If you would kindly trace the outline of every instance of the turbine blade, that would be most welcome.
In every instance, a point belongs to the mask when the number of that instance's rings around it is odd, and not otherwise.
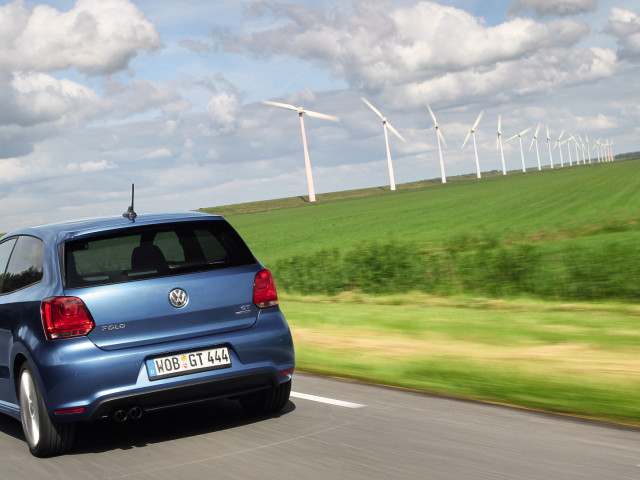
[[[530,127],[522,131],[518,134],[517,135],[521,136],[529,132],[532,128],[533,127]]]
[[[542,124],[538,124],[538,125],[535,132],[534,137],[535,138],[537,138],[541,125]]]
[[[383,119],[384,118],[380,111],[377,110],[368,100],[363,97],[361,97],[362,101],[381,119]]]
[[[564,128],[561,132],[561,133],[557,140],[559,140],[557,141],[561,140],[565,132]]]
[[[484,114],[484,111],[481,111],[476,120],[474,124],[473,125],[472,130],[475,130],[479,123],[481,119]]]
[[[508,142],[512,140],[517,137],[518,137],[518,134],[516,134],[512,136],[507,139],[506,142]]]
[[[428,103],[426,103],[426,105],[429,111],[431,117],[433,121],[436,126],[438,125],[436,117]]]
[[[389,130],[391,130],[398,138],[404,142],[405,142],[405,140],[403,136],[387,121],[386,124]]]
[[[330,120],[335,122],[339,122],[340,121],[339,117],[322,113],[306,110],[303,112],[312,117],[326,119],[326,120]]]
[[[536,141],[536,137],[534,136],[532,139],[529,149],[530,152],[532,148],[535,141]]]
[[[498,120],[498,131],[500,134],[501,130],[501,116],[499,113]]]
[[[443,135],[440,129],[438,127],[437,132],[439,137],[443,143],[445,147],[446,149],[447,147],[447,145]]]
[[[470,130],[467,135],[463,143],[461,148],[464,149],[465,146],[467,142],[471,135],[472,131]]]
[[[288,104],[277,102],[267,100],[263,100],[261,103],[268,105],[275,106],[281,108],[297,111],[298,111],[298,107]]]
[[[500,137],[500,133],[498,133],[496,139],[496,150],[499,150],[499,143]]]

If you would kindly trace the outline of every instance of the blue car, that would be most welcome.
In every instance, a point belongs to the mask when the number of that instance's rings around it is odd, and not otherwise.
[[[219,216],[193,212],[184,214],[134,215],[74,221],[22,229],[9,233],[0,239],[0,411],[21,420],[26,441],[32,454],[39,457],[62,454],[72,446],[76,423],[110,418],[120,422],[139,419],[145,412],[217,398],[235,398],[252,414],[279,412],[288,403],[295,362],[291,332],[279,306],[273,278],[227,221]]]

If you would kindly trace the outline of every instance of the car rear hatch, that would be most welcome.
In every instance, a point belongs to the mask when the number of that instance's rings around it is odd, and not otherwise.
[[[227,332],[251,327],[256,321],[259,309],[252,303],[253,283],[258,266],[245,266],[229,269],[144,280],[137,282],[100,286],[69,292],[83,300],[93,318],[96,325],[88,337],[98,347],[109,350],[159,343]],[[172,293],[187,302],[183,307],[179,302],[174,306],[171,302]]]
[[[66,242],[63,251],[63,266],[65,286],[65,295],[78,297],[85,303],[95,323],[95,328],[87,337],[99,347],[108,350],[173,341],[249,328],[255,323],[259,310],[253,303],[253,292],[255,276],[262,268],[239,236],[225,220],[220,219],[143,226],[89,234]]]

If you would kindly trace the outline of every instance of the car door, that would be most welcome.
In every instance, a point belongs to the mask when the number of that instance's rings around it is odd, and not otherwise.
[[[0,271],[1,275],[0,284],[0,412],[10,406],[2,403],[15,403],[15,392],[10,370],[13,342],[18,329],[25,324],[25,319],[39,316],[40,297],[27,287],[31,286],[41,281],[43,277],[43,243],[39,238],[24,235],[10,238],[0,243]]]

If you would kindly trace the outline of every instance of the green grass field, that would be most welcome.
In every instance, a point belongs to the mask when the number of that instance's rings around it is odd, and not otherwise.
[[[227,216],[260,259],[273,270],[282,296],[281,305],[293,329],[299,369],[423,390],[640,425],[640,210],[640,160],[493,176],[479,180],[471,177],[452,179],[446,186],[433,182],[399,186],[395,193],[382,188],[320,195],[315,205],[298,198],[210,209]]]
[[[304,255],[325,249],[343,249],[354,248],[371,241],[408,241],[437,249],[470,238],[498,239],[513,242],[524,240],[546,241],[595,235],[600,232],[640,230],[640,160],[616,163],[522,173],[452,181],[444,185],[435,184],[422,188],[399,188],[396,192],[374,189],[369,190],[369,196],[333,200],[331,196],[325,201],[320,194],[317,204],[304,203],[294,198],[299,206],[251,213],[229,215],[224,209],[206,209],[225,215],[245,238],[258,257],[268,265],[295,255]]]

